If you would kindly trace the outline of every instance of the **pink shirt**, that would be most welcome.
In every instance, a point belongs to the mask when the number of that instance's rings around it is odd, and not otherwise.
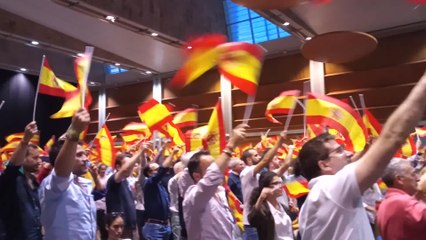
[[[227,202],[224,188],[220,186],[223,182],[224,176],[216,163],[212,163],[208,168],[203,178],[196,184],[189,187],[184,197],[183,206],[184,215],[188,236],[188,240],[229,240],[233,239],[234,220]]]
[[[390,240],[404,239],[417,240],[424,240],[426,237],[426,204],[420,201],[400,189],[392,188],[388,188],[384,201],[381,203],[377,213],[377,220],[383,239]]]

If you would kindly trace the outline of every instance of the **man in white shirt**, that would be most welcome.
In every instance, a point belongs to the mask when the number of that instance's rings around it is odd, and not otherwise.
[[[341,145],[336,142],[333,137],[328,134],[323,134],[307,142],[302,148],[299,154],[299,160],[303,176],[309,180],[309,186],[311,190],[302,208],[299,217],[301,238],[309,240],[322,239],[332,240],[359,239],[367,240],[374,238],[362,201],[362,193],[376,182],[389,162],[422,117],[426,106],[426,75],[423,76],[407,98],[388,119],[380,136],[357,162],[349,164],[350,157]]]
[[[258,182],[259,174],[264,168],[268,166],[273,159],[279,147],[281,147],[284,142],[285,136],[285,132],[282,132],[279,139],[273,148],[269,149],[267,153],[263,155],[262,160],[255,149],[249,149],[244,152],[243,153],[242,159],[248,166],[242,171],[240,175],[242,191],[244,203],[243,213],[243,217],[244,231],[243,236],[244,240],[257,240],[258,238],[256,228],[251,227],[247,217],[249,213],[250,209],[249,202],[251,194],[254,188],[258,187]],[[285,170],[281,169],[281,177]]]

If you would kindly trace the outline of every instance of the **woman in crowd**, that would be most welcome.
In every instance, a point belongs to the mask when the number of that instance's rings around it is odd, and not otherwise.
[[[108,240],[121,240],[121,236],[123,232],[124,226],[124,222],[123,215],[120,213],[111,213],[106,215],[106,229],[108,233]]]
[[[248,216],[250,224],[257,229],[259,240],[293,240],[294,238],[292,230],[292,223],[290,218],[285,211],[284,206],[276,200],[283,194],[282,186],[283,182],[281,178],[277,176],[274,172],[266,172],[261,174],[259,181],[259,187],[254,189],[251,196],[249,204],[250,204],[250,212]]]

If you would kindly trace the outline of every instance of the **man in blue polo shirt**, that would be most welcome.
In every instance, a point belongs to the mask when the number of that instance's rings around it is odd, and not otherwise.
[[[161,181],[168,171],[173,165],[173,156],[178,152],[178,148],[176,146],[160,167],[156,164],[150,164],[149,166],[145,167],[143,173],[147,178],[144,183],[143,187],[145,204],[145,216],[146,222],[143,228],[143,232],[144,238],[149,240],[154,239],[163,239],[165,240],[170,238],[171,230],[169,219],[170,218],[169,199],[167,188],[161,183]],[[156,157],[154,162],[157,162],[163,156],[164,150],[164,145]]]
[[[40,204],[38,194],[38,189],[39,185],[36,180],[34,174],[37,173],[41,164],[41,159],[39,156],[39,151],[37,146],[29,143],[30,139],[38,132],[36,122],[32,122],[26,126],[24,136],[16,149],[9,162],[5,171],[0,177],[0,222],[4,223],[4,234],[5,239],[15,239],[42,240],[40,217]]]

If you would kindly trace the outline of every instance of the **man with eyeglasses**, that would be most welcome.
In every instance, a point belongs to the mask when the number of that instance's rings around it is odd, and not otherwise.
[[[332,136],[327,133],[320,135],[304,144],[299,154],[299,159],[302,175],[309,180],[309,186],[311,190],[299,214],[300,232],[302,240],[307,239],[311,240],[320,239],[334,240],[357,239],[369,240],[374,238],[362,201],[362,193],[376,182],[391,159],[423,116],[426,105],[426,73],[411,92],[407,98],[388,119],[379,137],[359,160],[350,164],[350,155],[345,152],[343,147],[338,144]]]

